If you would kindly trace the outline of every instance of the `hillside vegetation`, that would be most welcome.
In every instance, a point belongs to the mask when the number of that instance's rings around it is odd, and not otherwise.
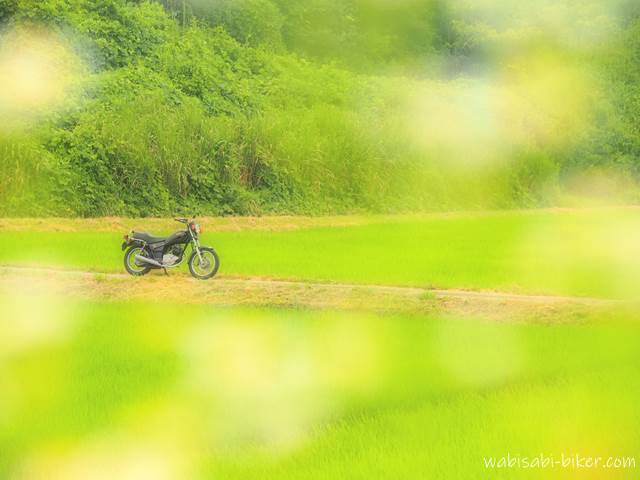
[[[440,0],[189,0],[135,1],[113,0],[0,0],[0,215],[91,216],[118,215],[225,214],[387,212],[475,208],[527,207],[571,202],[586,196],[620,202],[637,201],[640,175],[640,56],[640,11],[633,1],[539,0],[535,2]]]

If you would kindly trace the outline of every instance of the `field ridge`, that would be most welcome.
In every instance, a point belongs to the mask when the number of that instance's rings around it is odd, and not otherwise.
[[[144,278],[133,278],[125,273],[103,273],[47,267],[35,267],[0,265],[0,294],[12,295],[14,291],[24,294],[40,295],[44,293],[54,297],[60,295],[71,298],[111,301],[151,301],[164,303],[217,305],[222,306],[264,306],[399,313],[447,315],[456,318],[471,317],[493,321],[522,321],[544,323],[582,322],[595,311],[632,307],[636,304],[615,300],[580,297],[530,295],[492,291],[452,290],[396,286],[283,280],[260,277],[221,276],[208,282],[198,281],[183,273],[171,273],[167,276],[155,272]]]

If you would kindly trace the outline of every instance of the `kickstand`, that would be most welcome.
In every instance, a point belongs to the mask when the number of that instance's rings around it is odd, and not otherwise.
[[[168,276],[168,273],[166,268],[163,268],[165,275],[166,276]]]

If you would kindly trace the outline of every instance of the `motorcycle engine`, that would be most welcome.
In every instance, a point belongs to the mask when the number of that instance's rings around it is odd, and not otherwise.
[[[163,259],[162,263],[165,265],[172,265],[176,263],[179,259],[180,258],[170,253],[163,255]]]
[[[182,253],[182,249],[178,246],[174,246],[170,251],[163,256],[163,262],[161,262],[165,265],[173,265],[177,263],[180,259],[180,257]]]

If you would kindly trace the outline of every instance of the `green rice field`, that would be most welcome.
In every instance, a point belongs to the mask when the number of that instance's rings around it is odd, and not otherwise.
[[[550,211],[410,217],[381,217],[361,225],[279,230],[206,231],[202,241],[217,248],[222,260],[221,274],[321,281],[451,288],[490,289],[531,293],[561,294],[617,298],[640,298],[640,209],[625,208],[576,211]],[[30,231],[0,230],[0,264],[54,265],[99,272],[122,272],[121,236],[127,231],[97,232],[84,229],[79,219],[77,231]],[[144,220],[132,221],[131,225],[144,224]],[[170,234],[166,231],[155,234]]]

